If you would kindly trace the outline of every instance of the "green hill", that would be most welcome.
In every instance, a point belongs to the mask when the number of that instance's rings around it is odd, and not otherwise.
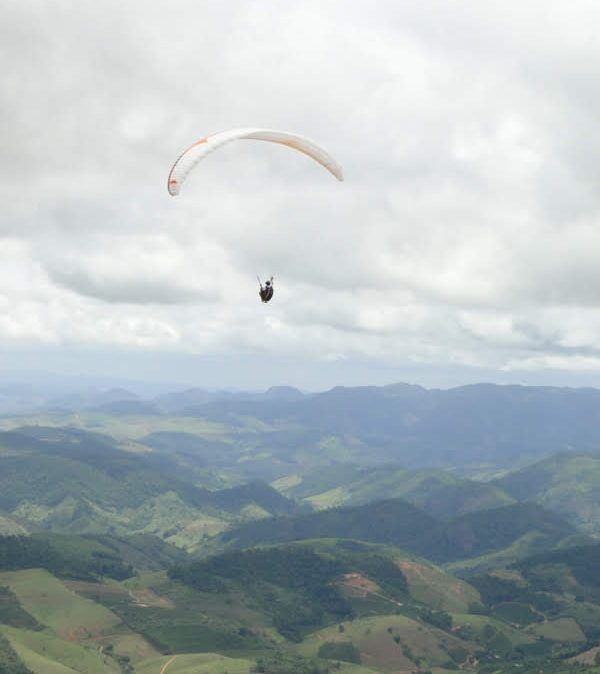
[[[381,543],[390,543],[413,549],[416,541],[425,531],[434,528],[438,522],[402,499],[392,499],[355,507],[337,508],[303,516],[272,518],[245,524],[224,533],[221,539],[227,543],[231,543],[238,547],[248,547],[259,544],[318,538],[348,538]]]
[[[282,490],[294,498],[304,498],[317,509],[363,504],[371,501],[395,498],[402,498],[436,518],[448,519],[470,512],[500,507],[514,502],[513,498],[495,486],[458,477],[446,471],[431,469],[411,471],[395,466],[364,468],[346,465],[325,468],[301,477],[286,490],[284,480]]]
[[[520,442],[526,457],[571,444],[591,450],[597,429],[592,422],[597,394],[518,387],[467,387],[444,393],[394,385],[385,388],[339,389],[311,396],[288,390],[202,398],[197,392],[168,400],[169,405],[192,399],[198,407],[175,419],[139,400],[115,397],[77,415],[47,415],[44,426],[4,417],[0,434],[0,674],[10,663],[10,674],[123,674],[171,672],[249,672],[254,669],[345,674],[473,671],[479,674],[560,673],[574,657],[590,658],[600,639],[600,544],[572,545],[599,530],[599,459],[594,455],[560,454],[486,484],[459,477],[461,462],[509,463],[517,458]],[[453,465],[454,471],[413,467],[421,465]],[[413,469],[389,463],[401,459]],[[276,478],[277,490],[263,481]]]
[[[495,571],[465,583],[423,560],[386,546],[345,539],[327,539],[228,552],[211,558],[174,565],[169,572],[144,572],[123,581],[60,580],[43,570],[0,572],[0,627],[16,667],[23,663],[35,674],[81,674],[158,672],[167,665],[182,673],[202,671],[250,673],[256,660],[268,671],[307,672],[358,674],[432,670],[440,674],[461,670],[504,671],[520,662],[527,672],[559,667],[562,659],[588,651],[594,637],[592,614],[600,609],[592,593],[597,585],[598,546],[547,553],[521,561],[511,569]],[[63,536],[65,547],[76,548],[76,543]],[[576,599],[573,588],[588,595]]]
[[[234,552],[172,568],[168,578],[163,574],[145,574],[121,584],[121,588],[94,583],[78,584],[79,591],[101,602],[162,649],[172,652],[193,652],[215,650],[232,653],[285,646],[284,635],[292,645],[312,630],[336,623],[344,617],[355,619],[376,615],[389,615],[405,609],[418,621],[423,607],[430,606],[435,616],[445,607],[466,610],[469,602],[478,602],[477,590],[422,561],[415,560],[392,548],[351,541],[322,540]]]
[[[540,553],[516,562],[506,569],[499,569],[469,579],[471,585],[477,588],[485,608],[484,612],[518,628],[526,634],[544,639],[546,643],[559,641],[577,644],[586,640],[591,647],[600,637],[600,583],[598,572],[600,565],[600,543]]]
[[[558,550],[536,555],[516,563],[513,567],[523,578],[531,588],[537,592],[549,593],[560,598],[562,602],[562,610],[556,617],[571,617],[577,620],[589,638],[600,639],[600,576],[598,572],[600,565],[600,544],[575,547],[563,550]]]
[[[122,674],[123,671],[116,660],[95,649],[91,649],[48,634],[0,627],[0,631],[10,643],[22,662],[35,674]]]
[[[366,547],[350,550],[342,546],[335,548],[335,554],[324,554],[312,546],[295,546],[260,548],[228,553],[184,566],[171,569],[170,577],[203,592],[225,593],[240,592],[244,589],[270,618],[280,634],[297,642],[310,630],[323,625],[351,617],[355,614],[351,604],[335,584],[343,579],[345,573],[361,573],[378,583],[382,590],[394,597],[399,598],[407,596],[408,586],[400,568],[389,559]]]
[[[251,504],[263,509],[267,515],[289,515],[301,512],[302,508],[293,501],[285,497],[272,487],[263,482],[255,481],[211,493],[213,506],[232,512],[240,511]]]
[[[576,533],[575,529],[560,517],[535,504],[518,504],[467,514],[436,526],[422,535],[415,545],[415,551],[427,558],[437,562],[449,562],[460,559],[474,558],[495,551],[503,550],[525,535],[535,533],[535,545],[538,550],[546,550],[554,548],[566,538]]]
[[[202,654],[182,654],[175,656],[163,656],[144,661],[138,664],[135,669],[136,674],[159,674],[163,669],[170,674],[250,674],[255,664],[252,660],[244,658],[231,658],[215,653],[204,653]]]
[[[600,532],[600,456],[580,454],[558,454],[496,480],[493,484],[520,501],[532,501],[561,515],[584,531],[591,533]]]
[[[0,584],[6,588],[35,623],[27,627],[7,624],[4,620],[0,620],[0,634],[4,634],[19,657],[35,674],[66,673],[94,674],[108,672],[120,674],[133,672],[128,663],[158,655],[157,651],[139,635],[129,629],[117,615],[97,601],[97,595],[87,598],[73,590],[89,586],[114,592],[118,585],[72,581],[61,581],[47,572],[38,569],[0,573]]]
[[[97,543],[106,548],[108,553],[112,554],[137,570],[147,570],[156,571],[186,560],[188,556],[185,551],[165,542],[157,536],[146,534],[136,534],[123,538],[99,534],[95,535],[87,535],[83,537],[64,536],[60,534],[38,534],[37,537],[46,538],[52,542],[56,541],[64,551],[70,541],[79,548],[81,544],[81,539]]]
[[[315,538],[347,538],[396,545],[439,563],[475,558],[491,553],[497,553],[511,547],[519,540],[527,540],[527,545],[514,547],[515,555],[502,560],[505,564],[538,551],[552,549],[575,533],[575,529],[559,517],[534,504],[518,504],[467,514],[446,522],[438,521],[401,499],[392,499],[360,506],[336,508],[298,517],[272,518],[248,523],[224,532],[220,539],[227,545],[238,547]]]
[[[130,577],[133,573],[133,567],[125,562],[113,549],[91,539],[38,536],[27,537],[21,536],[0,537],[0,571],[9,571],[36,568],[44,568],[53,573],[67,577],[86,578],[94,578],[104,576],[120,579]]]
[[[0,508],[8,514],[12,522],[29,531],[47,530],[61,533],[110,534],[124,536],[132,534],[155,534],[182,547],[192,548],[199,545],[203,538],[218,533],[234,521],[298,512],[298,506],[265,483],[251,483],[217,491],[210,491],[183,480],[171,472],[163,456],[147,452],[123,451],[109,436],[68,428],[25,427],[13,431],[0,433]]]
[[[404,615],[370,617],[342,623],[343,632],[338,626],[321,629],[308,637],[299,649],[306,655],[315,655],[326,652],[323,646],[328,645],[334,660],[341,644],[352,645],[359,661],[381,673],[419,670],[424,671],[436,667],[458,669],[473,651],[475,647],[470,643],[444,631]]]
[[[357,621],[370,616],[407,614],[411,625],[418,620],[421,627],[445,623],[445,609],[467,611],[470,605],[480,605],[478,590],[422,560],[418,560],[392,547],[370,544],[349,540],[322,539],[310,541],[230,552],[186,565],[173,568],[168,574],[176,584],[171,588],[162,585],[161,593],[171,593],[179,581],[204,597],[203,607],[214,605],[215,601],[237,605],[236,614],[241,615],[240,603],[260,612],[263,617],[258,624],[275,627],[279,634],[296,643],[315,630],[347,620]]]

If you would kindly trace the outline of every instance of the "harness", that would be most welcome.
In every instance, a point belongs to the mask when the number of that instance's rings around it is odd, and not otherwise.
[[[272,299],[274,292],[272,284],[271,286],[261,287],[260,294],[259,292],[262,302],[265,303],[269,302]]]

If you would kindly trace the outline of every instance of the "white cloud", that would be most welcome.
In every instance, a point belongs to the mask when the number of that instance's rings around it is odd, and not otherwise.
[[[371,8],[359,2],[309,1],[293,5],[267,1],[145,3],[9,1],[0,30],[0,54],[6,64],[0,88],[0,262],[0,338],[6,343],[25,341],[83,346],[96,344],[226,355],[261,353],[334,360],[359,358],[505,368],[580,368],[600,350],[600,191],[599,92],[595,76],[600,65],[594,32],[600,8],[584,0],[562,2],[381,2]],[[232,126],[272,126],[306,133],[329,149],[344,165],[347,181],[341,185],[305,157],[280,147],[248,143],[229,146],[200,165],[177,200],[169,197],[164,186],[170,163],[194,138]],[[268,308],[258,304],[254,276],[276,274],[277,296]]]

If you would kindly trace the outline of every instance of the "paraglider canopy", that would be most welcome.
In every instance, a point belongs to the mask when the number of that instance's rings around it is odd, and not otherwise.
[[[245,129],[236,129],[219,133],[200,139],[194,143],[182,153],[173,166],[168,177],[168,191],[173,196],[178,195],[182,186],[191,170],[195,167],[197,163],[212,152],[232,141],[245,139],[266,141],[281,144],[306,154],[320,164],[335,176],[338,180],[343,181],[342,167],[322,148],[312,141],[302,136],[288,132],[268,129],[247,128]]]

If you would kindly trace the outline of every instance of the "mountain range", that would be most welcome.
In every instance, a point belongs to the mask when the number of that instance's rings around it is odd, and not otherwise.
[[[275,674],[362,674],[410,672],[505,674],[594,670],[600,636],[600,593],[597,582],[600,485],[600,453],[596,452],[598,391],[477,385],[443,392],[398,384],[390,387],[339,388],[315,395],[283,386],[257,393],[182,390],[151,395],[119,387],[50,399],[43,390],[28,412],[0,417],[0,673],[10,674],[167,674],[269,672]]]

